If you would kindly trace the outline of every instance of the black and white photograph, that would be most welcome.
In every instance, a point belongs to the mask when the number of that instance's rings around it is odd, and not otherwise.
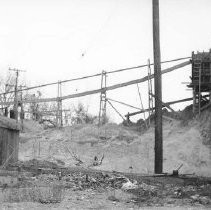
[[[0,0],[0,210],[128,210],[136,209],[145,210],[198,210],[211,209],[211,0]]]

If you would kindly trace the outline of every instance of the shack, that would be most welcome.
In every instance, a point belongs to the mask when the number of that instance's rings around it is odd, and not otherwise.
[[[192,53],[192,70],[191,83],[187,86],[193,89],[193,108],[195,113],[199,112],[200,114],[200,111],[203,107],[204,103],[205,105],[210,101],[211,101],[211,56],[211,50],[208,52],[197,52],[196,54]]]
[[[16,162],[18,159],[19,138],[20,126],[16,121],[16,120],[1,116],[0,117],[0,167],[4,166],[4,167],[8,165],[9,164]]]

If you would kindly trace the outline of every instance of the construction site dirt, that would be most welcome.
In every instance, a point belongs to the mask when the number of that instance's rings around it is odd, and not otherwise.
[[[19,162],[8,166],[6,170],[1,170],[1,190],[0,195],[1,209],[141,209],[155,209],[159,208],[166,209],[172,208],[183,209],[204,209],[211,208],[211,182],[210,137],[210,110],[205,110],[198,119],[192,118],[187,108],[179,114],[183,116],[183,121],[178,116],[174,118],[166,113],[164,119],[164,173],[159,175],[153,175],[153,122],[150,128],[146,128],[139,132],[134,125],[128,126],[113,124],[106,124],[99,129],[97,125],[85,124],[61,128],[51,128],[47,129],[37,122],[29,121],[24,121],[24,132],[20,135],[19,156]]]

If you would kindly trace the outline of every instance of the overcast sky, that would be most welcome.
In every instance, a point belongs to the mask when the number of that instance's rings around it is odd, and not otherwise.
[[[21,74],[21,79],[25,80],[29,86],[98,73],[104,70],[108,71],[117,69],[145,64],[149,57],[153,63],[152,22],[152,0],[146,0],[0,0],[0,72],[5,75],[9,67],[23,69],[27,71]],[[161,59],[165,60],[190,56],[192,51],[208,51],[211,47],[211,0],[160,0]],[[163,77],[163,101],[170,101],[191,96],[192,92],[187,90],[186,86],[180,83],[189,81],[191,65]],[[135,105],[140,106],[137,90],[137,86],[133,86],[109,92],[109,97]],[[63,85],[63,95],[100,87],[100,77],[91,80]],[[146,68],[118,74],[108,75],[108,85],[119,83],[142,77],[148,72]],[[68,103],[82,101],[89,106],[92,111],[96,111],[99,103],[99,95],[66,101]],[[140,85],[145,108],[147,106],[147,93],[146,84]],[[45,97],[56,96],[56,87],[50,87],[42,91],[46,93]],[[120,112],[124,114],[135,110],[116,105]],[[109,110],[111,117],[117,121],[118,116],[114,116],[114,112]],[[181,104],[174,107],[181,108]]]

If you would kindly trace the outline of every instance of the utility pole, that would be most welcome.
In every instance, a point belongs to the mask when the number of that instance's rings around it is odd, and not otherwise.
[[[160,42],[159,21],[159,0],[152,0],[153,4],[153,40],[154,60],[154,73],[155,77],[154,79],[155,99],[155,149],[154,170],[156,174],[159,174],[163,172],[163,144],[162,123],[162,86],[161,69],[161,65],[160,46]]]
[[[20,85],[21,95],[20,94],[21,106],[21,113],[20,117],[21,121],[21,126],[23,132],[24,125],[23,127],[24,114],[23,101],[23,95],[22,88],[27,86]]]
[[[15,88],[15,93],[14,102],[14,106],[15,118],[18,123],[18,95],[17,97],[18,89],[18,82],[19,72],[26,72],[23,70],[15,69],[15,68],[13,69],[9,68],[10,71],[15,71],[16,73]]]
[[[58,96],[57,105],[57,115],[56,113],[57,125],[58,127],[62,127],[63,125],[63,118],[62,111],[63,113],[62,106],[62,100],[60,99],[62,96],[62,85],[61,81],[58,81],[58,87],[57,92]]]

